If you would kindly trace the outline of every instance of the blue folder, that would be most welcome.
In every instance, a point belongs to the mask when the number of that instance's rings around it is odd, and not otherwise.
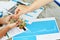
[[[16,37],[21,37],[26,36],[39,35],[50,34],[55,33],[59,33],[59,30],[57,24],[55,20],[50,20],[46,21],[42,21],[32,22],[32,24],[28,24],[25,26],[29,29],[28,30],[22,33],[15,36]]]

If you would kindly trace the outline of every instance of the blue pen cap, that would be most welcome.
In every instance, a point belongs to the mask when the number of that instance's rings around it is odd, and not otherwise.
[[[11,0],[15,2],[18,0]]]
[[[60,6],[60,0],[54,0],[55,3],[59,6]]]
[[[0,12],[0,19],[3,15],[3,12]]]
[[[15,2],[20,1],[18,0],[11,0]]]

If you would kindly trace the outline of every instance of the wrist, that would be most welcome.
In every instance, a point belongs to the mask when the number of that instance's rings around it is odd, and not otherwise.
[[[31,12],[32,8],[31,10],[30,6],[27,6],[27,8],[23,13],[23,14],[26,13]]]
[[[6,31],[10,31],[8,30],[12,29],[8,26],[5,27]]]
[[[30,6],[28,6],[27,12],[32,12],[33,10],[34,9]]]
[[[8,27],[6,28],[10,30],[11,29],[13,28],[9,26],[5,26]]]

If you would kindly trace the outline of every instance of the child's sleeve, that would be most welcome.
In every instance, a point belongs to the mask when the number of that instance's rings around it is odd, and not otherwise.
[[[60,0],[54,0],[55,3],[60,6]]]

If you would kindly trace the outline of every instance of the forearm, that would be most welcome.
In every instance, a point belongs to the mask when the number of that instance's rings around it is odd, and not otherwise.
[[[29,6],[29,10],[27,11],[32,11],[41,7],[53,1],[54,0],[36,0]]]
[[[6,33],[11,29],[8,27],[9,26],[5,27],[4,28],[0,30],[0,38],[4,36],[5,34],[6,36]]]
[[[5,24],[3,22],[3,18],[0,18],[0,24]]]
[[[29,12],[34,11],[34,10],[39,8],[53,1],[54,0],[35,0],[30,6],[20,5],[16,8],[21,10],[23,11],[19,11],[21,12],[17,15],[19,16],[23,14],[25,14]]]

